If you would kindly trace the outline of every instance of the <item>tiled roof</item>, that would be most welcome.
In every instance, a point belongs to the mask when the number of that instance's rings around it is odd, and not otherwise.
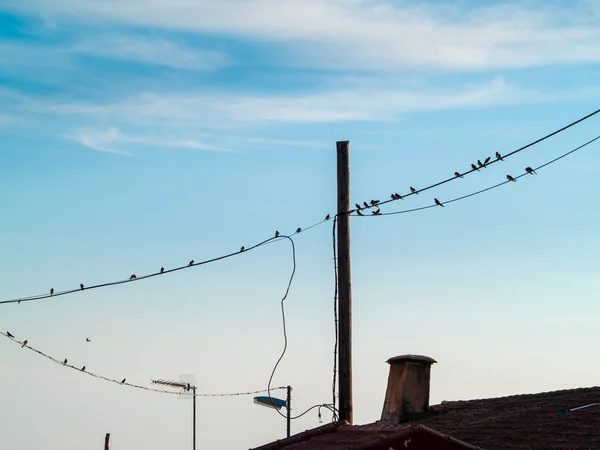
[[[475,450],[478,448],[420,425],[407,425],[399,427],[376,425],[352,425],[342,422],[337,422],[320,427],[259,447],[253,450],[387,450],[391,449],[428,450],[436,449],[443,450]]]
[[[586,388],[476,400],[446,402],[431,407],[432,412],[410,422],[412,424],[418,423],[471,444],[480,446],[486,450],[517,449],[563,449],[567,450],[584,449],[600,449],[600,387]],[[584,406],[588,407],[573,410]]]

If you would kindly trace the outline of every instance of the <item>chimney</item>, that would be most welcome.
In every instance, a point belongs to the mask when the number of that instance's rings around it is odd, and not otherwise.
[[[430,374],[431,365],[437,361],[429,357],[420,355],[402,355],[391,358],[387,361],[390,365],[387,389],[381,419],[382,421],[396,425],[429,410]]]

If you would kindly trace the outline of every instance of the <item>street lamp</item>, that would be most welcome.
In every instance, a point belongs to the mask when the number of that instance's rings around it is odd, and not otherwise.
[[[152,384],[157,384],[166,386],[182,388],[186,391],[192,390],[193,398],[193,450],[196,450],[196,386],[189,383],[178,382],[174,381],[164,380],[151,380]]]
[[[254,403],[263,406],[275,409],[279,411],[282,407],[286,407],[287,434],[287,437],[290,437],[291,425],[291,386],[287,386],[287,400],[284,400],[268,396],[262,396],[254,397]]]

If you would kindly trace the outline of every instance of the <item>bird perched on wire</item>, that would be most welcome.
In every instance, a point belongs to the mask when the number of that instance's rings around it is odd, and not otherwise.
[[[80,284],[80,289],[83,290],[84,290],[84,285],[82,284]]]
[[[403,198],[400,194],[396,193],[395,193],[391,195],[394,200],[404,199]]]
[[[50,295],[52,296],[54,294],[54,290],[52,287],[50,290]]]
[[[354,205],[356,206],[357,210],[361,210],[361,206],[360,206],[358,203]]]
[[[455,177],[458,177],[463,178],[463,176],[458,172],[454,172]]]
[[[356,211],[359,216],[364,216],[364,214],[362,214],[361,210],[358,210]]]
[[[516,182],[517,180],[513,177],[511,175],[507,175],[506,177],[508,181]]]
[[[479,160],[477,160],[477,163],[480,168],[485,166],[484,165],[480,160]]]
[[[381,211],[380,212],[380,208],[376,209],[378,210],[372,212],[372,215],[379,215]]]
[[[120,384],[124,384],[126,380],[126,378],[124,378],[121,382]]]
[[[8,330],[7,333],[6,333],[8,337],[13,338],[14,338],[14,334],[13,336]]]
[[[195,265],[194,264],[194,260],[191,260],[188,265],[188,267]]]
[[[240,252],[244,252],[245,251],[245,247],[243,245],[240,249]]]
[[[534,169],[530,167],[526,167],[526,169],[525,169],[528,174],[534,174],[538,175],[537,174]]]
[[[475,164],[471,164],[472,171],[473,170],[479,171],[479,170]]]
[[[438,206],[444,207],[444,205],[436,198],[434,198],[435,204]]]
[[[484,160],[483,165],[483,166],[487,166],[488,162],[489,163],[491,159],[491,157],[488,157]]]
[[[375,206],[379,204],[381,202],[378,200],[371,200],[371,202],[370,202],[372,206]]]
[[[325,218],[326,222],[328,220],[330,220],[330,214],[327,214]]]
[[[92,341],[88,338],[86,338],[86,342],[90,342]]]
[[[134,274],[133,273],[130,277],[130,280],[132,280],[136,279],[136,275]]]
[[[370,207],[368,203],[367,202],[363,202],[363,204],[365,208],[369,208]]]
[[[65,360],[63,361],[63,365],[66,365],[68,361],[65,357]]]
[[[410,191],[414,194],[418,194],[418,192],[414,187],[410,186]]]
[[[298,229],[297,227],[296,233],[301,233],[302,229],[299,227]]]
[[[499,152],[495,152],[497,153],[495,155],[497,160],[503,161],[503,158]]]
[[[278,230],[277,232],[276,230],[275,235],[276,238],[279,237],[280,234]]]
[[[161,267],[160,269],[160,273],[164,273],[164,267]]]
[[[22,348],[28,344],[28,340],[26,340],[28,339],[24,340],[22,344]]]
[[[82,372],[85,372],[86,368],[86,366],[83,366],[81,369]]]

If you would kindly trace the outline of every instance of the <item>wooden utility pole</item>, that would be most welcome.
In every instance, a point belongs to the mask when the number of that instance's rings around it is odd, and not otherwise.
[[[339,323],[338,327],[339,347],[338,361],[339,373],[339,419],[353,423],[352,363],[352,310],[350,250],[350,216],[348,212],[350,208],[350,176],[349,153],[349,141],[339,141],[336,143],[337,149],[337,186],[338,190],[337,217],[338,277],[338,288],[339,296],[338,303]]]
[[[106,433],[105,439],[104,450],[109,450],[109,447],[110,433]]]

